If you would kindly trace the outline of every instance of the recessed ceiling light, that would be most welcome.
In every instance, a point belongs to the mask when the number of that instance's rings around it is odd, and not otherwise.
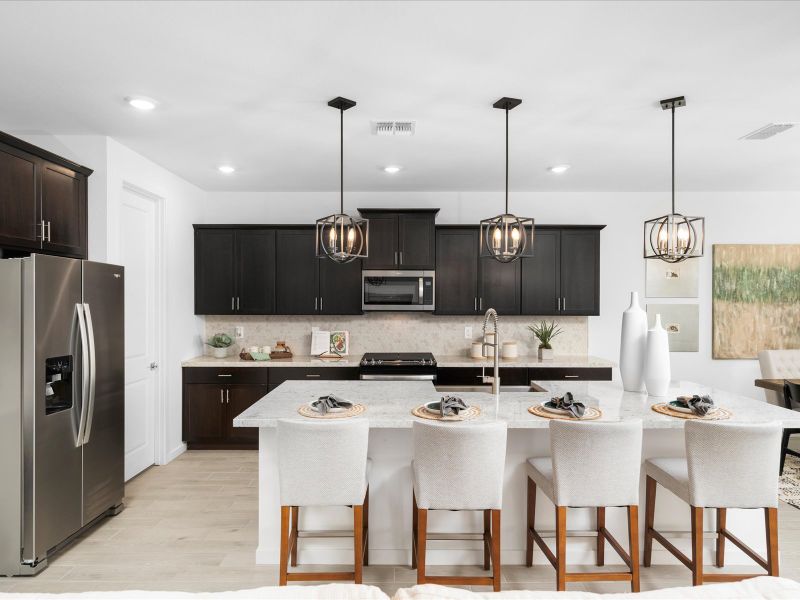
[[[157,103],[156,101],[150,98],[139,96],[129,97],[125,99],[128,104],[133,107],[139,110],[146,111],[152,110],[156,107]]]
[[[219,171],[224,174],[230,174],[234,173],[236,169],[233,166],[229,165],[220,165],[218,168]]]
[[[391,174],[395,174],[399,172],[402,168],[399,166],[385,166],[383,170],[387,173]]]
[[[549,171],[556,174],[560,174],[566,172],[569,168],[570,170],[571,165],[567,164],[562,164],[558,165],[552,166],[548,168]]]

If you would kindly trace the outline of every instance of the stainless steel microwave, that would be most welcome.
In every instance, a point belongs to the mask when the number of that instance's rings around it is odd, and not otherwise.
[[[435,307],[435,271],[417,271],[363,270],[362,275],[362,310],[367,311],[433,311]]]

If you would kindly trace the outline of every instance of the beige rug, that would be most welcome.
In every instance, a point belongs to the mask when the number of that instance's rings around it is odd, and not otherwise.
[[[785,462],[783,474],[780,478],[779,485],[779,499],[799,509],[800,509],[800,458],[788,455]]]

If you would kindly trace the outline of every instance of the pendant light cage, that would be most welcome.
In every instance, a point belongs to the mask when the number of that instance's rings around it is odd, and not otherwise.
[[[335,108],[340,112],[340,212],[316,220],[316,258],[326,258],[341,264],[348,263],[360,258],[366,258],[368,254],[368,234],[369,224],[367,219],[344,214],[343,156],[343,117],[344,111],[355,106],[356,102],[339,96],[328,102],[328,106]]]
[[[481,220],[480,225],[480,255],[484,257],[491,257],[503,263],[513,262],[519,258],[533,256],[534,219],[516,216],[512,214],[503,214],[492,218]]]
[[[703,256],[705,231],[704,218],[687,216],[675,213],[645,221],[644,226],[645,243],[644,248],[644,257],[648,259],[659,259],[665,262],[676,263],[684,260]]]
[[[676,212],[675,207],[675,109],[686,105],[685,97],[682,96],[660,101],[663,110],[671,110],[672,116],[672,210],[670,214],[644,221],[644,259],[657,259],[670,263],[676,263],[691,258],[702,257],[704,253],[705,221],[703,217],[686,216]]]
[[[533,257],[534,225],[534,218],[519,217],[509,212],[508,192],[509,188],[509,111],[519,105],[523,101],[515,98],[504,97],[493,104],[493,108],[505,110],[505,213],[491,218],[485,219],[480,222],[480,256],[493,258],[501,263],[510,263],[522,257]]]
[[[339,263],[348,263],[360,258],[367,258],[368,236],[368,220],[340,213],[327,216],[316,221],[316,254],[318,258],[328,258]]]

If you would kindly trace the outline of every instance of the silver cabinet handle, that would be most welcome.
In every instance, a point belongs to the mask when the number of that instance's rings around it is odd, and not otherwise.
[[[51,242],[51,222],[49,221],[47,221],[47,241],[50,242]]]
[[[577,375],[564,375],[565,378],[579,378],[579,376]]]
[[[224,404],[224,390],[222,389],[220,389],[220,403],[223,404]]]
[[[323,310],[323,297],[320,297],[319,300],[319,309],[321,313]]]
[[[218,374],[218,377],[232,377],[232,374]]]
[[[320,374],[306,374],[305,377],[314,378],[319,378],[320,376]]]
[[[482,310],[482,297],[480,297],[479,300],[479,310]]]
[[[45,230],[45,221],[41,219],[40,226],[40,235],[37,237],[40,237],[42,241],[46,241]]]
[[[561,311],[561,297],[558,297],[558,311]]]
[[[394,263],[392,263],[396,265],[399,264],[398,257],[398,253],[396,250],[394,253]]]
[[[475,297],[474,300],[474,311],[478,312],[477,311],[477,297]]]
[[[238,311],[240,308],[240,299],[237,295],[236,300],[236,310]]]
[[[316,296],[314,300],[315,302],[314,312],[318,310],[318,299]]]
[[[226,404],[229,404],[229,389],[226,389]]]
[[[231,310],[232,312],[235,308],[234,309],[235,303],[234,305],[235,299],[234,297],[231,297]]]
[[[399,264],[402,265],[403,263],[403,251],[400,251],[399,254]]]
[[[566,298],[564,297],[562,297],[562,310],[566,311],[567,307],[566,302]]]

